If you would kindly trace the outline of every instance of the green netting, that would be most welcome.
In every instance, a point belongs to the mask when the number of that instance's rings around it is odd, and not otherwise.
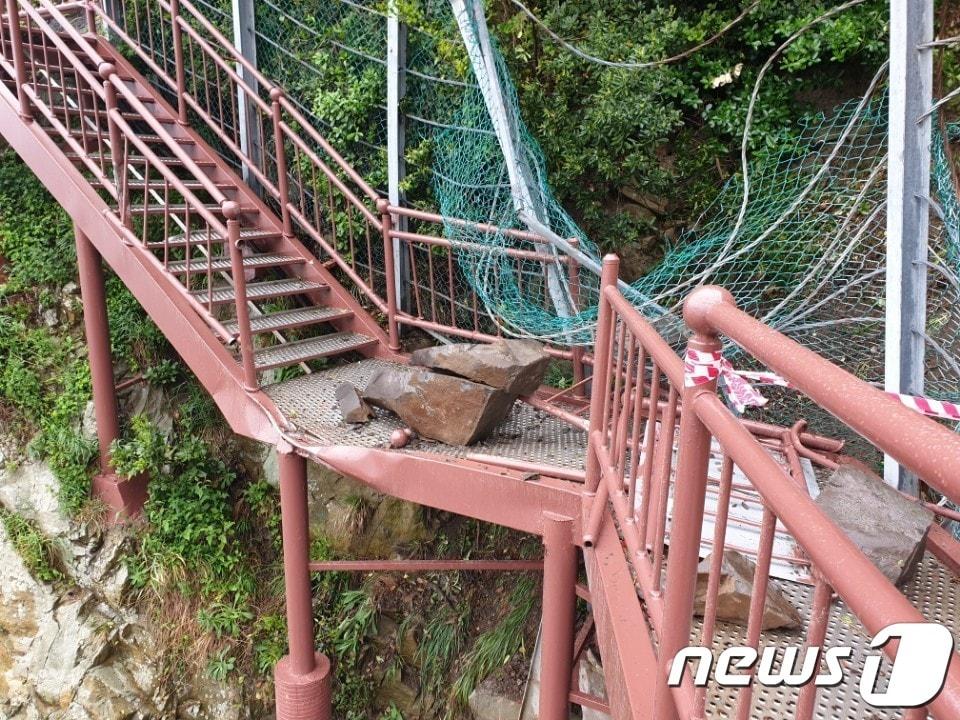
[[[881,380],[883,366],[886,107],[882,89],[844,105],[831,114],[809,118],[777,154],[751,154],[749,165],[750,192],[743,214],[743,177],[731,178],[704,216],[669,248],[662,262],[627,291],[631,301],[670,339],[680,343],[679,304],[697,283],[725,285],[744,309],[868,380]],[[417,3],[418,17],[409,27],[405,101],[408,203],[439,208],[442,215],[525,230],[516,210],[503,153],[447,0]],[[386,3],[373,0],[265,0],[257,5],[258,55],[263,71],[283,84],[354,163],[382,190],[385,183],[386,106]],[[547,282],[549,263],[511,258],[511,250],[547,250],[503,233],[478,232],[447,222],[446,234],[460,246],[458,282],[475,288],[491,318],[507,333],[561,343],[590,344],[596,314],[597,276],[581,268],[574,312],[562,307]],[[960,212],[942,136],[935,137],[932,182],[928,327],[928,387],[930,394],[955,397],[960,389]],[[500,88],[518,131],[519,150],[531,170],[535,199],[551,229],[563,238],[577,238],[581,249],[599,261],[597,249],[552,196],[541,151],[520,117],[516,94],[502,59],[497,53]],[[569,295],[574,281],[565,264],[560,268],[563,292]],[[464,288],[451,287],[444,291],[456,298]]]

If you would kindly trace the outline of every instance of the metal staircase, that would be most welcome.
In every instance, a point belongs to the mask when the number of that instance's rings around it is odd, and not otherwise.
[[[412,442],[396,419],[381,414],[361,429],[344,425],[332,397],[339,382],[362,383],[386,364],[406,362],[397,339],[400,325],[481,341],[495,340],[500,331],[469,284],[457,283],[456,247],[439,230],[445,223],[466,224],[479,232],[505,233],[526,246],[504,251],[517,262],[555,262],[537,251],[544,239],[528,234],[388,204],[269,81],[245,66],[253,86],[241,78],[242,55],[186,0],[119,0],[107,9],[91,1],[7,0],[0,21],[0,132],[74,220],[101,457],[93,489],[120,516],[137,510],[145,498],[141,480],[113,476],[108,452],[118,424],[101,261],[128,287],[214,399],[235,432],[273,445],[278,453],[289,652],[275,667],[278,720],[325,720],[330,717],[330,662],[314,650],[305,461],[317,462],[395,497],[540,535],[544,543],[540,718],[568,720],[570,702],[620,718],[864,717],[855,679],[827,688],[711,688],[665,682],[675,652],[693,641],[708,647],[766,642],[761,623],[772,563],[804,568],[789,590],[803,607],[808,627],[782,639],[816,646],[837,632],[864,651],[872,634],[894,622],[922,622],[919,607],[960,636],[960,597],[949,585],[960,566],[960,544],[938,525],[931,528],[921,578],[902,592],[890,583],[808,497],[802,461],[826,471],[841,461],[842,443],[804,431],[802,422],[785,429],[733,416],[716,395],[716,375],[691,382],[683,362],[617,289],[617,259],[604,260],[597,333],[592,358],[582,348],[550,347],[553,356],[573,363],[574,385],[525,398],[482,448]],[[720,333],[912,471],[944,496],[960,503],[960,438],[738,311],[729,296],[716,287],[693,293],[685,312],[694,356],[722,357]],[[712,563],[704,620],[695,620],[692,608],[702,548],[727,547],[725,522],[715,522],[712,539],[702,537],[708,498],[717,519],[748,497],[762,517],[750,530],[758,569],[746,632],[717,622],[716,609],[720,564]],[[953,662],[940,694],[918,708],[871,710],[875,717],[952,718],[960,716],[960,664]],[[608,696],[594,697],[576,685],[576,664],[592,637],[600,651]],[[399,302],[397,272],[404,262],[413,280],[410,302]],[[252,121],[259,129],[260,145],[246,147],[238,128]],[[796,551],[775,557],[775,537],[787,531]],[[587,620],[576,617],[577,595],[591,605]],[[282,369],[297,366],[307,375],[291,379]],[[588,586],[578,585],[581,552]],[[589,399],[584,364],[593,363]]]

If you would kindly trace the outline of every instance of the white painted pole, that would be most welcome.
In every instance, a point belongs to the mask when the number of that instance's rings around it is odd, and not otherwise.
[[[258,67],[257,56],[254,0],[232,0],[232,9],[234,44],[239,50],[241,54],[254,68]],[[239,130],[241,150],[245,156],[251,158],[258,167],[262,167],[262,138],[255,106],[249,101],[245,92],[238,88],[237,94]],[[250,71],[238,63],[236,70],[247,86],[255,92],[259,91],[258,81]],[[258,183],[250,171],[248,163],[242,163],[242,177],[253,189],[258,190]]]
[[[923,395],[926,312],[926,265],[929,228],[930,154],[932,115],[923,116],[932,104],[933,51],[920,46],[933,40],[933,0],[890,0],[889,148],[887,199],[885,386],[888,391]],[[918,481],[890,458],[885,457],[884,477],[887,483],[913,495],[918,493]]]
[[[387,138],[388,198],[391,205],[400,206],[404,199],[402,184],[406,176],[405,159],[405,116],[401,105],[406,93],[406,59],[407,29],[405,24],[400,20],[395,3],[389,3],[389,14],[387,20]],[[406,311],[410,310],[410,276],[408,259],[406,254],[407,246],[395,237],[394,242],[394,275],[399,309]],[[394,216],[393,220],[398,230],[407,231],[408,219],[404,216]]]

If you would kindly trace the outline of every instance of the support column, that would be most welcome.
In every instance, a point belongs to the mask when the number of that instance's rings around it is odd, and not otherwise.
[[[277,446],[280,493],[286,605],[289,651],[275,666],[276,720],[329,720],[331,716],[330,662],[325,656],[315,651],[311,588],[309,569],[309,537],[306,460],[295,454],[289,445]]]
[[[247,157],[262,171],[264,167],[263,142],[257,109],[241,87],[237,91],[238,117],[241,151]],[[246,61],[254,68],[258,68],[257,51],[257,43],[254,0],[232,0],[232,9],[234,44]],[[246,86],[255,94],[259,93],[259,83],[255,74],[241,63],[236,63],[236,70]],[[244,162],[241,167],[242,177],[247,184],[256,191],[260,192],[260,185],[248,163]]]
[[[544,556],[539,716],[540,720],[569,720],[569,696],[573,662],[577,568],[577,548],[573,541],[573,523],[571,519],[545,513],[543,531]]]
[[[403,104],[406,93],[406,70],[407,26],[399,19],[399,10],[394,3],[389,3],[387,23],[387,63],[386,67],[387,85],[387,144],[388,200],[392,206],[402,206],[405,198],[401,186],[406,176],[405,150],[406,125]],[[411,309],[411,284],[407,244],[396,238],[393,242],[394,279],[398,309],[408,313]],[[408,218],[396,215],[392,220],[394,228],[401,231],[408,231]]]
[[[93,481],[93,494],[107,505],[111,521],[121,521],[139,514],[146,499],[146,475],[128,479],[116,475],[111,465],[110,446],[119,436],[118,411],[110,346],[110,340],[105,291],[105,283],[101,256],[89,239],[75,225],[75,238],[85,331],[88,348],[99,450],[99,471]]]

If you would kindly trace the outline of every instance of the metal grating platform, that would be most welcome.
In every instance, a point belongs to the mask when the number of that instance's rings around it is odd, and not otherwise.
[[[818,720],[884,720],[902,717],[902,710],[878,708],[869,705],[861,698],[858,687],[866,656],[878,652],[869,648],[870,635],[843,603],[836,599],[832,606],[825,642],[825,647],[850,646],[854,648],[854,656],[844,663],[845,681],[836,687],[820,687],[813,716]],[[928,552],[922,560],[912,581],[902,589],[905,595],[930,621],[942,623],[951,630],[955,638],[960,638],[960,586],[950,571]],[[754,684],[752,708],[749,717],[753,720],[772,720],[793,717],[800,689],[792,687],[769,688]],[[707,716],[711,718],[735,718],[739,690],[732,688],[720,688],[711,683],[707,695]],[[772,581],[798,609],[806,625],[809,619],[813,590],[810,586],[788,581]],[[715,656],[726,647],[746,644],[746,627],[718,621],[714,646]],[[804,630],[796,631],[768,631],[761,634],[760,648],[770,646],[803,645]],[[884,661],[878,681],[878,690],[885,688],[889,677],[889,661]],[[691,634],[691,644],[700,645],[700,625],[699,618]]]
[[[388,446],[390,434],[402,426],[399,420],[384,411],[377,411],[377,418],[369,423],[354,426],[343,423],[333,392],[340,382],[349,382],[361,390],[376,370],[391,366],[389,362],[376,359],[367,359],[359,362],[332,368],[264,388],[287,418],[301,430],[325,444],[370,447]],[[586,434],[557,419],[518,401],[509,416],[488,439],[469,447],[455,447],[422,439],[410,445],[408,449],[460,456],[470,452],[487,454],[574,469],[583,469],[586,450]]]

